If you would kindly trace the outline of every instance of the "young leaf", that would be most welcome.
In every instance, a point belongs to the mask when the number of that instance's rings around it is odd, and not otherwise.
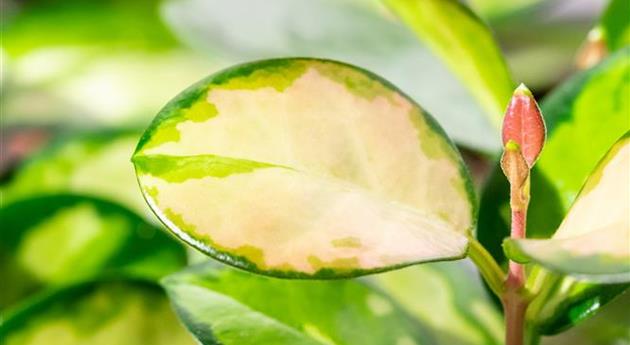
[[[505,105],[510,98],[513,88],[511,77],[501,51],[485,23],[459,1],[455,0],[386,0],[385,3],[413,30],[415,34],[441,57],[469,89],[497,127],[500,125]]]
[[[179,323],[168,303],[163,291],[156,284],[138,280],[99,280],[45,291],[28,300],[17,308],[3,314],[3,319],[0,325],[0,337],[3,345],[82,345],[87,344],[170,345],[174,344],[191,345],[195,343],[193,338]]]
[[[184,324],[195,336],[201,344],[245,345],[252,344],[335,344],[339,345],[370,344],[435,344],[422,330],[422,325],[414,322],[387,296],[358,281],[349,280],[329,281],[305,281],[272,279],[247,273],[209,262],[165,278],[163,283],[178,315]]]
[[[113,201],[154,219],[142,197],[137,191],[137,184],[133,168],[128,165],[128,160],[141,133],[133,131],[102,131],[62,137],[45,149],[26,161],[7,185],[2,186],[2,196],[5,203],[31,197],[49,194],[68,193],[87,195]]]
[[[140,185],[149,204],[159,217],[176,235],[205,253],[223,262],[252,271],[276,276],[328,278],[363,274],[420,262],[460,258],[465,255],[468,235],[474,224],[474,203],[468,175],[456,150],[433,119],[416,104],[389,84],[366,71],[337,62],[311,59],[279,59],[250,63],[232,68],[205,79],[178,96],[163,109],[142,137],[133,158]]]
[[[123,274],[150,279],[157,279],[184,266],[186,259],[184,248],[159,229],[147,223],[133,213],[115,204],[94,198],[59,194],[22,200],[5,205],[0,209],[3,231],[0,246],[0,280],[8,283],[3,285],[3,292],[0,296],[0,308],[12,305],[18,300],[48,286],[66,284],[72,281],[79,281],[101,275],[116,275]]]
[[[540,264],[549,269],[590,281],[606,283],[630,282],[630,209],[630,191],[625,187],[630,179],[630,132],[628,132],[609,151],[587,181],[568,214],[551,240],[506,240],[505,247],[506,253],[511,259],[522,262],[532,261]]]

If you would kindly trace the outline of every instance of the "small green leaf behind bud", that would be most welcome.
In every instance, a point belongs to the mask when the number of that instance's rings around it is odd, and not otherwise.
[[[530,168],[526,160],[521,152],[520,145],[513,140],[509,140],[505,145],[505,149],[500,162],[502,169],[510,184],[512,189],[511,206],[513,210],[522,209],[526,206],[529,196],[527,183],[529,175]]]

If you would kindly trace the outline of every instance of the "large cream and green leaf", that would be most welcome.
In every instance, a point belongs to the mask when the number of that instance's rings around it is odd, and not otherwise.
[[[586,280],[606,283],[623,282],[630,282],[630,191],[626,188],[630,177],[630,132],[628,132],[609,151],[587,181],[553,238],[548,240],[507,240],[506,245],[506,253],[513,259],[520,261],[534,261],[552,270],[575,276]]]
[[[278,59],[237,66],[205,79],[182,93],[165,107],[142,137],[133,158],[141,188],[148,202],[161,220],[181,238],[202,251],[231,265],[276,276],[331,277],[349,276],[428,261],[460,258],[465,255],[468,235],[474,226],[474,204],[468,175],[456,150],[433,119],[411,100],[388,83],[361,69],[336,62],[310,59]]]

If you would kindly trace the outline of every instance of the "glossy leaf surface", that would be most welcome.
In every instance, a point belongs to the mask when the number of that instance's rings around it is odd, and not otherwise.
[[[477,99],[492,121],[498,127],[503,117],[505,106],[510,98],[513,88],[513,83],[508,69],[501,52],[489,29],[485,23],[459,1],[453,0],[385,0],[386,4],[412,29],[417,36],[437,53],[455,73]]]
[[[630,209],[630,190],[624,188],[630,180],[630,131],[613,146],[588,179],[570,210],[552,239],[542,240],[525,239],[521,240],[507,240],[505,244],[506,253],[514,260],[522,262],[533,261],[549,269],[590,281],[607,283],[630,282]]]
[[[102,281],[85,283],[44,292],[27,301],[18,308],[4,315],[0,330],[0,336],[4,345],[82,345],[87,344],[170,345],[174,344],[191,345],[195,343],[193,338],[179,323],[161,289],[154,284],[140,281]]]
[[[419,326],[415,323],[388,297],[360,282],[352,280],[326,281],[307,281],[274,279],[255,275],[213,263],[205,263],[166,278],[163,283],[180,319],[202,344],[244,345],[251,344],[367,344],[427,344]]]
[[[26,199],[5,205],[0,210],[0,218],[2,222],[2,241],[0,245],[0,279],[3,283],[3,292],[0,296],[0,308],[5,307],[48,286],[58,285],[102,275],[117,275],[122,274],[152,279],[157,279],[184,266],[186,261],[184,248],[160,229],[147,223],[138,216],[118,205],[94,198],[60,194]]]
[[[383,80],[360,69],[332,61],[305,59],[283,59],[257,62],[234,67],[203,80],[181,94],[165,107],[142,137],[133,159],[140,184],[146,199],[161,220],[178,236],[201,251],[229,264],[253,271],[277,276],[326,277],[352,276],[427,261],[461,258],[465,253],[468,233],[473,228],[474,210],[468,175],[456,150],[433,119],[412,101]]]

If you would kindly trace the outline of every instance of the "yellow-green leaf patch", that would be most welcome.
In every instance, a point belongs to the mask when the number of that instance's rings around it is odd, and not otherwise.
[[[337,277],[383,270],[419,262],[459,258],[465,255],[468,234],[474,226],[474,203],[468,175],[456,150],[437,123],[416,104],[389,83],[359,68],[332,61],[309,59],[279,59],[251,63],[234,67],[205,79],[180,94],[161,111],[141,139],[133,159],[144,196],[159,218],[178,236],[202,251],[222,261],[245,269],[278,276]]]

